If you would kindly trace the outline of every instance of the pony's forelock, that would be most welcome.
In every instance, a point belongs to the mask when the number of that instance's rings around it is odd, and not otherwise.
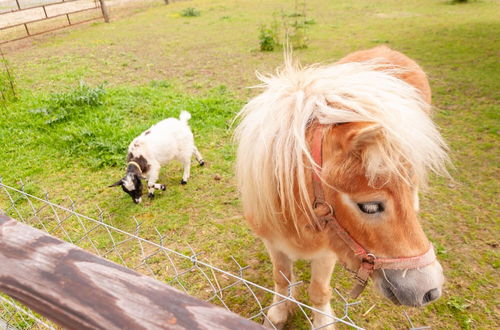
[[[383,136],[361,154],[366,177],[371,184],[381,175],[395,177],[408,183],[416,181],[424,185],[428,170],[441,174],[446,174],[447,148],[437,129],[429,117],[430,105],[425,102],[418,90],[394,76],[402,70],[376,61],[348,63],[325,66],[313,66],[302,68],[288,57],[283,68],[277,71],[275,75],[258,75],[264,89],[263,93],[252,99],[240,112],[241,121],[236,130],[236,137],[239,143],[237,158],[237,175],[245,211],[254,218],[254,223],[265,222],[272,225],[286,213],[297,227],[297,210],[306,215],[310,223],[314,222],[311,201],[308,194],[305,168],[314,164],[306,139],[306,130],[315,119],[324,124],[334,124],[348,122],[372,122],[382,126]]]

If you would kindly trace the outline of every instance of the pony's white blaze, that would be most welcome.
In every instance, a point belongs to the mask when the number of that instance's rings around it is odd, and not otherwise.
[[[332,124],[348,122],[372,122],[380,125],[383,139],[377,139],[363,155],[363,164],[368,179],[372,184],[379,175],[394,175],[409,183],[425,184],[428,170],[446,175],[447,148],[436,127],[429,117],[430,107],[417,89],[394,76],[405,69],[393,67],[387,70],[387,63],[372,61],[340,64],[328,66],[312,66],[303,68],[287,59],[284,68],[272,76],[259,75],[264,91],[248,103],[239,114],[242,119],[235,134],[239,143],[237,165],[238,181],[245,210],[254,217],[254,221],[278,221],[282,210],[287,210],[296,224],[296,205],[313,221],[311,202],[307,190],[307,184],[304,173],[305,168],[314,164],[306,139],[306,128],[316,118],[321,124]],[[298,200],[293,191],[298,190]],[[280,208],[275,207],[278,198]]]

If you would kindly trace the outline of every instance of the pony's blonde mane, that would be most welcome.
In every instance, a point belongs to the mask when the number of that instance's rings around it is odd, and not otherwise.
[[[266,223],[277,228],[284,209],[297,228],[298,211],[304,214],[313,223],[312,203],[308,194],[305,168],[314,164],[306,138],[306,130],[315,119],[324,124],[331,124],[349,122],[373,122],[382,126],[383,138],[363,154],[363,166],[368,180],[372,185],[378,176],[390,174],[410,184],[416,180],[421,184],[425,183],[428,170],[446,175],[446,146],[437,129],[429,117],[430,105],[426,103],[418,90],[394,75],[403,70],[375,61],[316,66],[302,68],[288,57],[285,61],[285,66],[273,75],[258,75],[264,91],[248,103],[240,112],[241,121],[236,131],[236,137],[239,143],[237,155],[237,176],[245,212],[253,217],[254,224]]]

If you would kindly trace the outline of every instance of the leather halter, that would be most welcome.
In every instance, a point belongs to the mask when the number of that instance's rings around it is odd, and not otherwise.
[[[342,227],[336,218],[333,207],[325,200],[322,180],[320,177],[322,166],[322,146],[324,129],[329,126],[317,123],[312,126],[313,131],[312,150],[312,157],[318,167],[313,173],[313,181],[314,201],[313,208],[316,215],[321,224],[323,229],[329,226],[346,244],[351,249],[355,256],[361,260],[361,264],[355,275],[356,284],[350,292],[352,299],[357,298],[366,286],[370,275],[376,269],[412,269],[422,267],[430,264],[434,262],[436,258],[432,244],[431,243],[428,251],[421,255],[412,257],[392,258],[380,258],[369,252],[349,234],[347,230]]]

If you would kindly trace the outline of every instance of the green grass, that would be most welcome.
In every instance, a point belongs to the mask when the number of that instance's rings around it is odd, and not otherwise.
[[[272,287],[270,262],[260,241],[253,236],[243,221],[234,179],[234,147],[231,143],[231,119],[248,98],[257,92],[246,87],[258,84],[253,71],[271,71],[283,61],[281,52],[259,52],[259,26],[271,22],[274,12],[293,11],[292,3],[282,0],[249,2],[245,1],[198,0],[157,6],[108,24],[94,24],[39,38],[23,48],[6,47],[7,57],[15,73],[20,100],[0,109],[0,173],[5,183],[13,184],[21,178],[38,195],[46,188],[55,197],[71,196],[85,212],[94,213],[96,203],[107,212],[113,225],[133,232],[135,226],[132,215],[142,222],[143,234],[153,236],[153,227],[157,227],[179,247],[188,241],[196,251],[205,251],[212,262],[222,265],[230,264],[229,255],[253,267],[249,278],[267,286]],[[439,301],[420,310],[407,309],[415,325],[430,325],[436,328],[494,328],[498,323],[498,238],[499,90],[500,72],[498,60],[500,25],[497,16],[499,2],[486,0],[454,5],[449,1],[424,0],[416,2],[384,1],[335,1],[314,0],[307,2],[307,18],[316,23],[308,25],[308,48],[294,51],[303,63],[331,61],[355,50],[386,44],[415,58],[428,74],[437,111],[435,118],[451,148],[453,181],[433,177],[429,190],[421,194],[421,215],[424,229],[437,248],[447,277],[444,294]],[[207,162],[206,168],[194,167],[188,186],[180,186],[181,166],[173,164],[162,171],[161,180],[168,188],[155,199],[136,206],[118,189],[105,188],[123,174],[125,151],[131,139],[152,124],[165,117],[178,115],[184,108],[192,113],[191,125],[199,148]],[[362,296],[362,305],[353,308],[352,316],[357,324],[370,328],[404,328],[407,324],[402,315],[403,308],[392,306],[369,289]],[[331,284],[345,293],[351,284],[350,275],[338,270]],[[194,6],[204,14],[194,19],[178,15],[185,9]],[[307,282],[309,273],[306,262],[298,265],[298,278]],[[289,323],[295,328],[305,328],[304,319],[299,314]],[[90,101],[98,93],[97,102],[78,104],[78,96]],[[340,316],[341,306],[335,296],[332,303]],[[62,107],[60,98],[72,101]],[[375,308],[365,316],[361,315],[375,304]],[[78,87],[81,79],[87,83],[85,88]],[[51,115],[62,118],[50,123]]]
[[[201,15],[200,11],[195,8],[191,7],[190,7],[183,9],[180,14],[181,16],[186,17],[196,17]]]

